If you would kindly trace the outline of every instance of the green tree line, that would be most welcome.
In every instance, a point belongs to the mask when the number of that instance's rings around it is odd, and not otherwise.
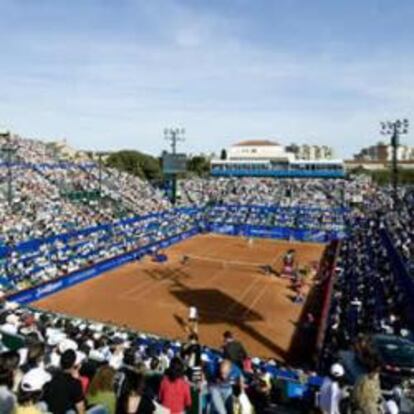
[[[156,157],[134,150],[122,150],[110,154],[106,160],[106,165],[139,177],[145,179],[152,180],[160,180],[163,178],[162,165],[162,161],[161,157]],[[190,175],[205,176],[209,174],[210,166],[210,162],[206,157],[197,155],[188,159],[187,164],[187,172],[185,175]]]

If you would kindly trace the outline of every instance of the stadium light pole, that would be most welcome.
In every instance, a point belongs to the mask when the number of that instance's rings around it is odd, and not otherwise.
[[[185,141],[184,134],[185,136],[185,129],[183,128],[165,128],[164,131],[164,138],[168,141],[170,142],[172,154],[176,154],[177,144],[178,142],[182,142]]]
[[[398,119],[394,121],[381,122],[381,134],[391,136],[392,156],[392,183],[393,189],[394,205],[396,205],[398,201],[398,147],[400,143],[400,136],[408,133],[409,122],[407,118],[402,120]]]
[[[0,137],[6,139],[6,143],[1,147],[2,152],[6,155],[7,173],[7,198],[9,206],[11,207],[13,199],[13,187],[12,183],[13,179],[12,168],[12,156],[16,153],[18,149],[18,145],[11,145],[11,137],[10,132],[5,132],[7,133],[0,134]]]
[[[102,158],[110,154],[110,152],[104,151],[98,151],[100,152],[95,152],[98,158],[98,187],[99,197],[100,203],[102,200],[102,196],[101,198],[102,190],[102,175],[103,163]]]
[[[171,153],[176,156],[177,150],[177,143],[185,141],[184,135],[185,135],[185,128],[164,128],[164,139],[170,142],[171,148]],[[177,174],[171,174],[172,182],[172,203],[174,204],[176,203],[177,183]]]

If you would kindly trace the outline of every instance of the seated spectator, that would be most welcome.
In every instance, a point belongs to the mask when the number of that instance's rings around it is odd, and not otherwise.
[[[15,414],[41,414],[48,411],[45,406],[39,403],[42,396],[44,387],[51,379],[51,375],[42,369],[40,368],[34,368],[26,373],[23,377],[19,387],[17,400],[18,402]]]
[[[9,359],[10,353],[5,353],[0,355],[0,402],[1,412],[5,414],[11,414],[14,412],[16,401],[16,397],[13,392],[14,384],[14,371],[17,367],[17,363],[13,369],[10,365],[11,360]]]
[[[85,410],[84,395],[81,382],[79,378],[80,359],[78,353],[72,349],[67,349],[62,355],[60,361],[61,370],[56,372],[51,380],[47,385],[45,390],[44,399],[47,404],[49,410],[56,414],[64,414],[70,410],[76,410],[78,414],[83,414]]]
[[[116,405],[116,396],[114,390],[114,385],[115,371],[111,366],[105,365],[98,369],[91,382],[88,390],[87,399],[88,404],[93,406],[96,405],[102,405],[107,409],[109,414],[114,414]]]
[[[184,377],[184,366],[182,362],[179,358],[176,357],[171,360],[170,366],[160,384],[159,399],[162,405],[171,410],[171,414],[181,414],[185,412],[185,410],[189,409],[192,403],[191,400],[191,394],[189,382]]]
[[[124,386],[121,393],[118,398],[116,404],[116,414],[150,414],[155,413],[156,407],[155,403],[145,394],[145,378],[142,373],[130,372],[130,374],[126,377]]]

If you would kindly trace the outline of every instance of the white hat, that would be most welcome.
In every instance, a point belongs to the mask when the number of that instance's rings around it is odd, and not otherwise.
[[[335,377],[342,377],[345,373],[345,371],[342,365],[338,363],[336,363],[331,366],[330,371],[331,375]]]
[[[0,331],[6,334],[17,334],[18,330],[17,326],[13,324],[7,323],[6,324],[0,325]]]
[[[402,337],[408,337],[410,335],[410,331],[406,329],[401,329],[400,333]]]
[[[94,349],[89,352],[89,359],[99,362],[103,362],[106,360],[105,355],[100,351]]]
[[[96,332],[102,332],[104,327],[103,324],[97,323],[90,325],[90,329]]]
[[[261,361],[258,357],[253,357],[251,361],[253,365],[259,365]]]
[[[62,333],[64,332],[57,331],[53,331],[48,334],[47,344],[53,347],[58,345],[59,344],[66,338],[66,334]]]
[[[66,351],[70,349],[76,351],[78,348],[78,344],[74,341],[70,339],[65,338],[59,343],[58,348],[59,352],[62,354]]]
[[[26,373],[23,377],[20,386],[22,390],[28,392],[32,392],[41,391],[44,385],[51,380],[51,375],[41,368],[34,368]]]
[[[10,301],[6,301],[4,305],[4,308],[7,310],[15,310],[20,307],[19,303]]]
[[[18,316],[14,314],[9,314],[6,318],[6,323],[8,323],[14,325],[18,325],[18,324],[20,320]]]

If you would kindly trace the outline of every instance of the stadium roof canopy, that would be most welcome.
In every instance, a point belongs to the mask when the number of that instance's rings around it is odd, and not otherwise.
[[[266,140],[246,140],[232,145],[235,147],[248,146],[280,146],[280,144],[274,141]]]

